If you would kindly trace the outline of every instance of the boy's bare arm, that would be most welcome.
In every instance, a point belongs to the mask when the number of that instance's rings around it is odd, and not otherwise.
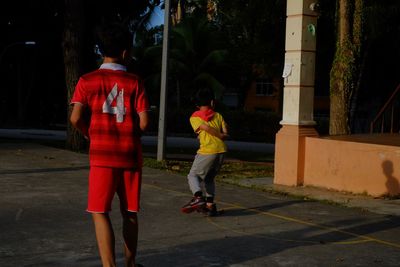
[[[229,135],[228,129],[228,125],[224,123],[222,127],[222,132],[227,135]]]
[[[222,132],[224,136],[223,140],[227,139],[229,136],[228,129],[227,125],[224,125],[222,128]]]
[[[73,127],[79,130],[85,137],[86,138],[88,138],[88,126],[84,119],[83,115],[84,113],[84,109],[85,109],[83,105],[78,103],[75,103],[72,110],[70,118],[70,121]]]
[[[141,131],[144,132],[147,128],[149,124],[149,119],[148,112],[146,111],[139,113],[139,126]]]

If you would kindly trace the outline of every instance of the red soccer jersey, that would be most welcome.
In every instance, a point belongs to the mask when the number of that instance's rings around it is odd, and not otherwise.
[[[100,69],[82,76],[76,86],[74,94],[70,103],[79,103],[87,107],[91,114],[89,127],[90,149],[89,151],[90,165],[97,166],[123,168],[132,168],[141,166],[142,162],[139,121],[138,113],[149,110],[149,104],[142,83],[137,76],[126,72],[124,66],[117,64],[110,63],[102,65]]]

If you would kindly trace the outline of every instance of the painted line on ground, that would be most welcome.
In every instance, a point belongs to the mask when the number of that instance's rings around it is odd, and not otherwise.
[[[251,211],[260,215],[277,218],[286,221],[309,226],[329,231],[330,232],[335,232],[340,233],[351,236],[356,238],[360,238],[361,240],[346,241],[330,242],[325,242],[325,244],[342,244],[347,245],[352,244],[356,244],[368,242],[375,242],[384,245],[400,249],[400,244],[392,242],[379,239],[365,235],[361,235],[344,230],[333,227],[323,225],[306,221],[292,217],[279,214],[271,212],[262,211],[257,209],[251,208],[247,208],[239,204],[231,203],[223,201],[219,201],[221,204],[242,210]],[[157,185],[151,184],[142,184],[145,186],[152,187],[159,190],[171,192],[177,194],[184,196],[191,196],[191,194],[185,193],[175,190],[165,188]],[[208,221],[217,227],[224,229],[229,230],[233,232],[238,231],[236,233],[250,235],[244,232],[235,230],[231,228],[227,228],[221,227],[212,220],[209,216]],[[320,243],[315,241],[297,240],[287,240],[293,242],[301,242],[308,243],[312,242],[315,243]]]

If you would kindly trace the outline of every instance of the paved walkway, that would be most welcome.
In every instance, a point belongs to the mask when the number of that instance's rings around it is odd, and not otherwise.
[[[272,186],[268,178],[257,182],[266,187],[266,192],[225,184],[217,184],[217,200],[219,207],[225,210],[223,217],[207,218],[199,214],[181,214],[179,208],[191,198],[185,177],[154,169],[144,168],[138,260],[146,266],[180,266],[185,267],[230,266],[234,267],[255,266],[400,266],[400,219],[398,212],[391,207],[398,207],[398,200],[388,201],[363,197],[358,200],[363,209],[347,207],[309,200],[319,195],[331,196],[333,202],[343,198],[343,204],[355,202],[346,200],[352,196],[309,188],[289,188]],[[87,155],[62,150],[30,143],[8,143],[3,141],[0,145],[0,267],[27,266],[99,266],[99,260],[90,216],[84,212],[85,206],[88,168]],[[112,214],[117,237],[117,250],[118,266],[123,266],[120,232],[121,227],[116,200]],[[298,196],[304,195],[310,197],[295,197],[279,193],[285,191]]]
[[[19,139],[46,140],[66,140],[66,132],[59,130],[28,129],[5,129],[0,128],[0,137],[6,138]],[[230,150],[235,150],[251,152],[260,152],[270,154],[274,153],[274,144],[263,143],[249,142],[233,141],[229,140],[225,142]],[[177,137],[167,137],[167,147],[188,148],[197,148],[199,144],[197,138]],[[144,145],[155,146],[157,145],[157,136],[142,136],[142,142]]]

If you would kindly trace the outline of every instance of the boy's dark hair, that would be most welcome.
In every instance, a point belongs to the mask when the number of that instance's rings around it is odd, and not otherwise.
[[[213,90],[207,87],[203,87],[198,90],[195,96],[195,104],[198,106],[207,106],[211,105],[211,101],[214,100],[215,100],[215,95]]]
[[[118,23],[104,23],[96,28],[96,41],[99,48],[103,56],[111,57],[115,58],[120,56],[124,50],[129,50],[132,46],[132,35],[128,28],[128,27],[122,25]]]

